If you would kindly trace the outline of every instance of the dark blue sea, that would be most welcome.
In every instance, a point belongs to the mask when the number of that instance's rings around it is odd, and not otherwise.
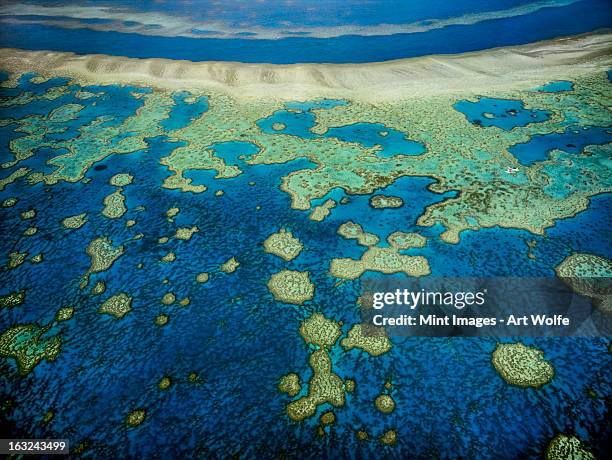
[[[303,159],[276,165],[248,165],[236,152],[248,154],[252,144],[241,142],[213,146],[215,153],[245,171],[233,179],[215,179],[213,171],[188,171],[194,183],[210,186],[204,195],[167,190],[159,186],[171,172],[158,162],[181,144],[172,141],[172,132],[209,109],[205,97],[186,107],[184,92],[174,94],[175,107],[163,125],[168,134],[145,139],[147,147],[128,155],[113,155],[88,167],[85,182],[31,185],[23,177],[0,191],[0,201],[18,196],[15,207],[1,208],[0,255],[16,250],[45,256],[41,264],[27,262],[14,270],[1,269],[1,295],[26,288],[26,301],[22,306],[0,310],[0,330],[19,324],[49,324],[61,306],[75,306],[74,319],[54,324],[40,340],[61,336],[61,351],[54,362],[43,360],[27,376],[20,376],[14,359],[0,358],[0,416],[3,437],[69,438],[73,447],[83,444],[85,458],[382,458],[540,458],[549,440],[559,432],[575,434],[603,459],[611,433],[609,400],[612,393],[612,360],[608,339],[552,338],[522,339],[540,348],[556,370],[552,381],[539,390],[508,385],[491,365],[494,338],[394,338],[392,351],[375,358],[357,350],[332,349],[333,370],[342,378],[354,378],[358,386],[342,408],[336,408],[336,422],[323,439],[315,433],[319,414],[331,407],[321,406],[316,416],[298,424],[289,420],[284,409],[291,399],[277,390],[279,376],[296,371],[305,383],[313,373],[307,364],[310,349],[299,335],[300,322],[316,310],[343,323],[343,334],[361,318],[356,307],[359,280],[336,285],[328,270],[331,257],[359,257],[366,248],[336,235],[339,224],[351,219],[383,239],[393,231],[418,231],[429,238],[426,247],[410,252],[427,256],[435,276],[554,276],[554,267],[575,250],[612,258],[610,193],[593,197],[587,210],[557,223],[541,237],[521,230],[494,228],[463,232],[459,245],[446,244],[438,238],[442,227],[418,227],[416,220],[430,204],[456,196],[454,192],[439,195],[430,191],[431,177],[404,177],[378,192],[402,197],[407,205],[400,209],[372,210],[368,195],[349,196],[339,188],[320,200],[350,198],[321,223],[308,219],[308,211],[291,210],[289,196],[280,190],[281,176],[316,165]],[[34,85],[26,74],[15,89],[2,89],[3,101],[0,162],[10,160],[9,143],[23,136],[14,123],[30,116],[45,117],[63,104],[83,104],[79,117],[66,123],[67,131],[49,134],[49,139],[77,139],[82,128],[101,116],[113,114],[105,123],[118,124],[136,113],[143,103],[132,95],[149,90],[127,86],[81,87],[71,84],[65,95],[52,101],[37,98],[25,105],[10,104],[13,97],[44,94],[47,88],[68,84],[62,78]],[[269,276],[283,268],[308,271],[316,287],[315,298],[301,307],[276,302],[265,285]],[[109,271],[92,275],[90,285],[105,279],[107,292],[99,298],[78,287],[90,263],[85,249],[90,240],[104,235],[127,249]],[[262,241],[282,227],[292,230],[305,245],[301,256],[288,263],[263,251]],[[135,181],[124,188],[128,213],[119,220],[101,216],[102,199],[116,188],[107,182],[116,173],[131,173]],[[133,295],[132,310],[121,320],[97,312],[101,300],[121,290]],[[371,146],[381,126],[363,123],[336,129],[328,135]],[[281,110],[271,117],[282,121],[293,135],[312,136],[313,118]],[[61,153],[42,148],[32,157],[2,172],[1,179],[23,166],[50,173],[55,167],[45,161]],[[393,382],[391,393],[398,407],[392,414],[382,415],[372,404],[387,380]],[[422,146],[391,131],[381,154],[390,155],[402,146],[418,156]],[[194,225],[201,230],[188,241],[173,240],[161,245],[157,238]],[[62,218],[87,211],[88,222],[77,231],[63,228]],[[146,408],[146,420],[136,428],[127,428],[124,417],[134,408]],[[160,297],[169,290],[192,301],[189,306],[162,306]],[[398,431],[398,445],[385,447],[374,439],[390,428]],[[233,275],[220,272],[219,265],[235,256],[241,265]],[[287,108],[332,107],[344,101],[287,104]],[[370,442],[358,442],[354,431],[364,428],[373,436]],[[86,101],[74,97],[79,90],[105,94]],[[170,389],[161,392],[156,385],[164,375],[173,379]],[[169,314],[169,324],[160,328],[153,323],[161,312]],[[19,214],[34,207],[38,213],[32,221],[23,221]],[[178,259],[169,265],[158,260],[171,249]],[[526,241],[536,240],[535,259],[527,257]],[[40,230],[32,237],[22,237],[23,230],[34,223]],[[164,212],[174,206],[181,210],[171,223]],[[195,273],[210,272],[208,283],[196,283]],[[51,408],[56,416],[45,424],[43,416]],[[259,120],[260,129],[269,129],[270,119]],[[126,229],[126,219],[135,219],[136,225]],[[217,188],[226,191],[222,197],[212,195]],[[484,110],[490,110],[494,100],[486,100]],[[537,150],[546,150],[539,139]]]
[[[29,10],[10,1],[0,9],[0,46],[34,50],[70,51],[81,54],[104,54],[146,58],[256,62],[284,64],[302,62],[361,63],[435,54],[451,54],[526,43],[563,36],[584,33],[612,26],[612,3],[608,0],[544,0],[540,1],[510,0],[434,2],[427,0],[411,1],[341,1],[243,2],[236,0],[221,3],[212,1],[167,2],[121,1],[25,2]]]
[[[429,205],[456,197],[458,192],[432,193],[433,177],[403,177],[374,193],[401,197],[406,205],[399,209],[372,209],[369,195],[349,195],[339,187],[311,204],[346,198],[322,223],[309,220],[309,211],[292,210],[290,196],[280,190],[282,176],[317,165],[303,158],[277,165],[250,165],[245,160],[259,149],[248,141],[208,145],[215,155],[244,171],[232,179],[215,179],[215,170],[187,170],[184,176],[209,189],[203,195],[165,189],[159,186],[173,173],[159,161],[181,145],[172,134],[211,109],[206,96],[186,104],[189,93],[175,92],[172,112],[161,124],[163,134],[145,138],[145,147],[126,155],[115,154],[88,166],[84,181],[33,185],[24,176],[0,189],[0,201],[17,196],[17,205],[0,209],[0,296],[25,289],[24,305],[0,309],[0,334],[17,325],[50,326],[31,350],[59,337],[62,347],[55,360],[43,360],[24,376],[12,357],[0,356],[0,438],[69,438],[72,448],[83,447],[82,458],[406,458],[537,459],[558,432],[577,436],[599,459],[610,455],[612,366],[609,338],[521,338],[522,343],[538,347],[555,368],[555,378],[539,390],[506,384],[490,362],[496,338],[394,338],[391,351],[376,358],[356,349],[346,352],[337,344],[330,350],[334,372],[343,379],[355,379],[357,388],[335,412],[336,421],[323,438],[317,434],[318,416],[332,406],[322,404],[315,416],[297,424],[287,417],[286,404],[305,394],[312,371],[307,362],[314,349],[299,336],[300,323],[316,311],[342,323],[343,337],[361,318],[355,302],[362,289],[359,279],[338,284],[329,274],[329,261],[336,257],[359,258],[367,248],[337,235],[338,226],[350,219],[383,240],[393,231],[416,232],[428,237],[426,246],[406,252],[427,257],[434,277],[554,277],[557,264],[576,251],[612,259],[612,193],[591,196],[587,209],[546,229],[545,235],[498,227],[463,231],[458,245],[441,241],[442,226],[422,227],[415,222]],[[313,1],[58,1],[0,1],[0,47],[151,58],[279,63],[361,63],[427,55],[460,53],[590,32],[612,26],[611,0]],[[47,160],[70,152],[53,148],[54,141],[77,141],[86,125],[117,126],[138,113],[151,89],[117,85],[81,87],[59,77],[37,85],[26,74],[15,88],[0,88],[0,165],[12,160],[11,144],[39,129],[48,129],[31,157],[0,171],[0,181],[23,167],[47,174],[58,168]],[[310,139],[322,137],[380,147],[379,156],[422,155],[426,146],[381,123],[359,123],[333,128],[321,136],[313,133],[315,107],[330,109],[350,101],[296,101],[257,122],[258,129],[273,134],[273,123],[284,123],[283,133]],[[587,145],[606,145],[612,141],[612,125],[575,128],[569,120],[557,133],[538,135],[509,149],[522,165],[530,166],[547,160],[556,148],[580,156]],[[455,104],[468,122],[486,129],[511,129],[548,120],[552,114],[521,102],[484,97]],[[314,299],[299,307],[275,301],[266,284],[271,275],[285,268],[308,272],[316,287]],[[104,236],[127,251],[107,271],[92,275],[87,290],[79,286],[91,262],[85,250],[91,240]],[[289,263],[264,252],[263,241],[282,227],[292,231],[305,244],[301,255]],[[116,189],[108,180],[118,172],[134,175],[134,182],[124,188],[127,212],[120,220],[102,216],[103,198]],[[97,312],[101,302],[119,291],[132,295],[132,310],[121,319]],[[302,392],[293,399],[277,389],[279,378],[291,371],[301,375]],[[372,403],[389,380],[396,410],[383,416]],[[54,110],[69,104],[84,106],[76,118],[63,123],[47,123]],[[10,271],[5,266],[12,251],[45,255],[41,264],[29,261]],[[200,229],[189,241],[158,239],[195,224]],[[77,230],[63,228],[62,218],[87,212],[87,224]],[[573,91],[573,82],[551,82],[535,90],[562,94]],[[135,429],[126,426],[126,415],[135,408],[146,409],[145,421]],[[188,306],[164,306],[159,300],[167,291],[191,300]],[[397,430],[398,444],[384,447],[376,439],[389,429]],[[233,256],[241,263],[234,274],[222,273],[219,266]],[[71,320],[55,323],[56,312],[67,305],[75,309]],[[48,89],[68,85],[67,92],[53,101],[42,97]],[[107,292],[91,296],[90,287],[103,279]],[[366,428],[371,441],[358,442],[355,432]],[[181,210],[171,223],[164,213],[172,206]],[[175,263],[159,263],[170,250],[177,254]],[[165,375],[173,381],[164,392],[157,385]],[[170,317],[162,328],[154,322],[162,312]],[[35,208],[36,217],[24,221],[19,214]],[[197,283],[195,274],[209,272],[209,282]],[[125,132],[110,141],[116,143],[139,133]],[[84,101],[77,92],[104,93]],[[39,229],[32,237],[22,235],[30,225]]]

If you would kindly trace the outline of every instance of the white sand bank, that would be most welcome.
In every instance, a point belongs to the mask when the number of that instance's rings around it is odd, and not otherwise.
[[[15,73],[36,72],[44,76],[69,76],[85,83],[111,84],[116,83],[142,84],[161,88],[222,91],[239,98],[271,98],[283,100],[292,100],[316,97],[340,97],[360,100],[379,101],[410,98],[439,92],[479,92],[497,87],[505,89],[530,88],[549,80],[564,79],[595,71],[606,71],[612,67],[612,32],[608,30],[600,32],[522,45],[456,55],[440,55],[364,64],[299,64],[285,65],[178,61],[166,59],[140,59],[102,55],[78,55],[70,53],[0,49],[0,67]]]

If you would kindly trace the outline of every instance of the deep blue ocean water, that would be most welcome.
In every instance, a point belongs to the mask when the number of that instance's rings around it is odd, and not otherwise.
[[[44,262],[2,272],[2,294],[26,287],[27,295],[24,306],[0,310],[0,330],[16,323],[49,323],[61,306],[74,305],[75,317],[52,328],[46,335],[63,337],[62,350],[55,362],[42,361],[28,376],[20,378],[13,359],[0,359],[0,400],[11,399],[13,407],[0,409],[6,437],[69,437],[73,445],[87,439],[90,457],[223,457],[276,458],[280,454],[298,458],[338,457],[348,452],[355,458],[402,457],[539,458],[549,440],[558,432],[575,433],[602,457],[611,433],[607,400],[612,391],[612,356],[607,339],[522,339],[538,347],[555,366],[555,378],[541,390],[514,388],[503,381],[489,362],[496,339],[435,339],[395,338],[392,351],[375,359],[357,350],[343,352],[337,345],[332,351],[334,371],[342,378],[355,378],[358,388],[336,412],[332,434],[321,440],[315,433],[318,415],[300,423],[289,422],[284,409],[290,398],[276,390],[279,376],[297,371],[304,382],[312,375],[307,363],[310,351],[298,333],[300,321],[316,310],[344,323],[343,332],[360,319],[355,303],[361,282],[346,282],[337,286],[327,272],[332,257],[359,257],[366,249],[336,234],[339,224],[350,219],[382,238],[395,231],[418,231],[429,238],[426,247],[408,252],[427,256],[435,276],[554,276],[554,267],[575,250],[612,258],[610,193],[593,197],[587,210],[548,229],[544,237],[519,230],[496,228],[462,232],[460,245],[449,245],[440,240],[441,226],[422,228],[415,221],[428,205],[456,196],[454,192],[439,195],[428,190],[433,178],[403,177],[378,192],[403,197],[403,208],[376,210],[369,206],[370,195],[350,196],[348,204],[338,205],[323,223],[308,220],[308,211],[291,210],[289,196],[279,190],[282,175],[315,165],[301,158],[284,164],[250,166],[239,156],[255,153],[249,142],[215,144],[209,148],[245,172],[231,179],[214,179],[214,171],[190,171],[185,175],[210,188],[202,195],[159,188],[170,172],[158,161],[182,144],[169,141],[172,131],[206,109],[206,100],[187,105],[184,94],[175,94],[174,121],[167,121],[168,135],[147,139],[147,148],[128,155],[114,155],[92,165],[85,176],[92,181],[31,186],[22,178],[0,191],[0,201],[15,195],[21,199],[14,208],[0,208],[0,255],[16,249],[34,254],[44,252]],[[74,84],[62,98],[3,108],[1,118],[22,118],[32,113],[46,115],[58,107],[77,101],[85,106],[76,118],[60,124],[71,136],[98,114],[114,114],[113,124],[135,113],[143,101],[128,95],[139,88],[114,86],[81,88],[106,94],[83,101],[74,96],[80,88]],[[315,297],[302,308],[275,302],[265,285],[270,275],[284,268],[309,271],[316,288]],[[107,292],[96,298],[78,286],[90,263],[84,249],[92,239],[104,235],[127,250],[107,272],[92,275],[90,285],[105,279]],[[304,243],[304,252],[288,264],[263,251],[262,242],[282,226],[293,231]],[[107,219],[100,214],[103,198],[115,189],[107,180],[118,172],[134,174],[134,183],[124,188],[128,212],[122,219]],[[133,310],[120,320],[97,313],[100,301],[121,290],[133,295]],[[376,442],[358,443],[353,430],[364,427],[375,437],[392,427],[398,431],[398,446],[385,448]],[[293,112],[282,113],[295,135],[310,136],[308,110],[313,104],[295,103],[287,108],[306,110],[296,121]],[[371,403],[391,378],[397,410],[383,417]],[[194,224],[201,230],[188,241],[173,240],[159,245],[158,238]],[[1,173],[4,178],[23,163],[40,171],[54,151],[42,150],[29,159]],[[136,429],[127,429],[123,418],[135,407],[147,408],[146,421]],[[10,159],[7,142],[21,136],[11,124],[1,130],[1,164]],[[79,231],[63,229],[61,218],[87,211],[89,220]],[[14,97],[26,92],[41,94],[40,87],[23,78],[17,89],[2,89],[2,97]],[[169,290],[192,300],[189,306],[162,307],[160,297]],[[352,125],[343,129],[343,138],[370,145],[370,139]],[[235,256],[241,265],[233,275],[220,272],[218,265]],[[22,221],[18,214],[33,207],[38,211],[33,221]],[[51,407],[57,413],[51,424],[43,425],[40,418]],[[167,374],[174,383],[165,393],[156,384]],[[332,197],[338,201],[347,193],[337,188],[313,205]],[[153,323],[162,311],[171,317],[163,329]],[[194,276],[205,270],[212,275],[208,283],[198,284]],[[172,249],[178,260],[166,265],[158,260]],[[535,260],[528,258],[526,241],[536,240]],[[165,210],[180,207],[174,223],[167,221]],[[30,224],[40,228],[34,237],[20,236]],[[187,381],[191,371],[199,375],[197,384]],[[136,219],[136,225],[126,229],[125,219]],[[390,134],[388,138],[404,144],[407,140]],[[260,120],[260,128],[268,130],[269,120]],[[217,188],[226,192],[220,197],[212,195]],[[143,239],[131,239],[142,231]]]
[[[210,60],[277,63],[314,62],[340,63],[380,61],[433,54],[450,54],[532,42],[567,35],[589,32],[612,25],[612,4],[607,0],[580,0],[573,2],[543,2],[542,8],[522,14],[520,9],[535,3],[522,0],[435,2],[421,0],[414,2],[345,2],[331,0],[314,4],[303,1],[275,5],[253,2],[229,2],[224,9],[214,2],[128,2],[122,1],[87,2],[87,6],[112,6],[136,13],[144,11],[169,15],[169,20],[223,22],[229,32],[238,27],[259,28],[276,33],[284,33],[280,39],[257,38],[255,32],[239,33],[230,38],[217,38],[214,33],[204,38],[154,35],[157,31],[166,29],[165,23],[141,25],[140,29],[118,28],[122,13],[116,13],[112,20],[99,17],[96,25],[105,27],[101,30],[84,28],[96,23],[96,17],[91,17],[75,29],[74,19],[65,17],[73,6],[82,2],[45,2],[46,5],[67,7],[66,12],[51,17],[43,7],[35,16],[12,9],[0,17],[5,20],[0,29],[0,46],[37,50],[70,51],[81,54],[97,53],[143,58],[159,57],[197,61]],[[301,32],[301,28],[355,26],[377,26],[384,25],[367,35],[349,30],[342,35],[323,38],[316,32]],[[418,29],[410,33],[394,33],[386,35],[384,24],[414,24]],[[513,10],[519,11],[491,16],[491,12]],[[60,27],[64,23],[72,25]]]

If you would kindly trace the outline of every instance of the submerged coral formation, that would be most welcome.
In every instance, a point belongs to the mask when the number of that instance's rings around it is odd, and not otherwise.
[[[300,334],[306,343],[316,345],[319,347],[328,349],[333,346],[341,335],[341,330],[340,325],[336,322],[327,318],[320,313],[313,313],[310,317],[303,321],[300,327]]]
[[[370,204],[373,208],[377,209],[392,208],[398,208],[404,205],[403,199],[400,197],[381,195],[373,195],[370,199]]]
[[[382,394],[377,396],[375,400],[375,405],[377,409],[381,412],[385,414],[392,413],[395,408],[395,402],[391,396],[386,394]]]
[[[221,265],[220,270],[225,273],[230,274],[234,272],[239,266],[240,264],[236,259],[235,257],[232,257]]]
[[[330,214],[332,209],[336,207],[336,203],[333,199],[328,199],[321,205],[315,207],[309,216],[310,219],[316,221],[322,221]]]
[[[281,227],[280,231],[269,236],[264,242],[264,248],[265,252],[276,255],[287,261],[289,261],[297,257],[303,249],[303,245],[298,238],[294,237],[292,233]]]
[[[123,318],[131,309],[132,298],[126,293],[122,292],[122,293],[117,294],[110,297],[102,303],[98,310],[99,313],[104,313],[109,314],[113,316],[118,319]]]
[[[327,403],[335,407],[343,406],[345,402],[345,392],[342,381],[339,376],[332,371],[332,364],[328,354],[324,349],[320,349],[313,352],[310,357],[309,362],[313,375],[308,384],[308,394],[297,400],[293,401],[287,405],[287,414],[292,420],[301,421],[314,415],[318,406]]]
[[[198,232],[199,232],[199,228],[196,226],[194,226],[190,228],[178,228],[174,236],[176,239],[183,240],[190,240],[193,235],[194,234]]]
[[[84,277],[83,287],[88,284],[90,274],[102,272],[108,270],[113,265],[116,260],[124,254],[124,246],[114,246],[111,240],[105,237],[93,239],[85,250],[90,259],[90,266]]]
[[[350,239],[356,239],[359,244],[365,246],[373,246],[378,244],[379,240],[378,236],[370,233],[364,232],[361,225],[355,223],[351,221],[349,221],[340,225],[338,229],[338,234],[345,238]]]
[[[397,442],[397,432],[394,430],[387,430],[379,439],[379,440],[382,444],[391,446],[396,444]]]
[[[286,303],[300,305],[313,298],[315,289],[314,285],[310,280],[308,272],[302,272],[290,270],[284,270],[273,274],[268,281],[268,288],[276,300]]]
[[[362,256],[360,260],[345,258],[332,259],[330,266],[330,274],[335,277],[345,279],[353,279],[358,278],[366,271],[375,271],[387,274],[396,273],[404,273],[409,276],[417,277],[427,275],[431,272],[427,260],[422,256],[411,256],[400,254],[397,248],[391,247],[382,247],[372,246]]]
[[[504,380],[510,384],[525,388],[530,387],[539,388],[551,381],[554,376],[554,368],[549,362],[544,359],[542,351],[536,348],[527,346],[519,342],[520,343],[498,343],[496,348],[492,355],[492,364]]]
[[[146,409],[135,409],[128,414],[125,419],[126,423],[129,427],[134,427],[138,426],[144,422],[146,415]]]
[[[118,173],[120,174],[116,174],[110,178],[109,183],[110,184],[117,187],[123,187],[128,185],[132,183],[133,179],[132,175],[128,173]]]
[[[60,352],[62,343],[61,337],[58,335],[51,337],[42,337],[49,330],[49,326],[42,327],[36,324],[24,324],[22,325],[16,325],[3,332],[0,336],[0,357],[9,357],[15,359],[20,374],[25,375],[29,374],[35,366],[39,364],[42,360],[54,361]]]
[[[62,220],[62,224],[65,228],[72,229],[76,229],[80,228],[87,222],[86,213],[82,213],[77,215],[67,217]]]
[[[119,218],[123,216],[127,211],[125,204],[125,197],[122,193],[121,189],[119,189],[106,196],[103,201],[104,207],[101,213],[106,217],[113,219]]]
[[[74,307],[61,307],[56,314],[56,321],[60,322],[61,321],[66,321],[71,319],[74,313]]]
[[[612,313],[612,298],[609,291],[609,284],[608,280],[612,277],[612,261],[603,257],[590,254],[574,253],[562,261],[555,269],[557,276],[563,280],[575,293],[589,297],[593,300],[593,304],[603,312],[608,314]]]
[[[24,303],[26,295],[26,289],[20,289],[22,290],[12,292],[4,295],[0,295],[0,308],[12,308],[20,305]]]
[[[545,457],[546,460],[595,460],[595,456],[588,450],[584,446],[580,439],[574,436],[563,434],[557,434],[550,442],[546,450]]]
[[[341,344],[346,351],[356,348],[360,349],[373,356],[379,356],[391,350],[392,344],[385,331],[384,328],[375,327],[371,325],[355,324],[349,331],[346,338],[342,339]]]
[[[278,385],[279,391],[286,393],[291,397],[296,396],[301,390],[300,380],[298,375],[294,373],[289,373],[289,374],[282,376]]]

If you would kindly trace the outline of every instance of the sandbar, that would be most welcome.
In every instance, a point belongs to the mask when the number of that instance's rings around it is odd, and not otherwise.
[[[161,89],[218,90],[240,99],[264,99],[291,100],[330,96],[375,102],[417,98],[428,94],[466,92],[478,93],[492,88],[511,89],[526,89],[541,84],[543,80],[567,79],[599,70],[606,71],[612,67],[612,31],[606,29],[597,32],[520,45],[454,55],[437,55],[363,64],[295,64],[285,65],[206,61],[198,62],[154,58],[142,59],[103,55],[79,55],[67,52],[29,51],[7,48],[0,49],[0,60],[13,76],[32,71],[43,77],[68,76],[82,83],[105,84],[133,84],[156,87]]]

